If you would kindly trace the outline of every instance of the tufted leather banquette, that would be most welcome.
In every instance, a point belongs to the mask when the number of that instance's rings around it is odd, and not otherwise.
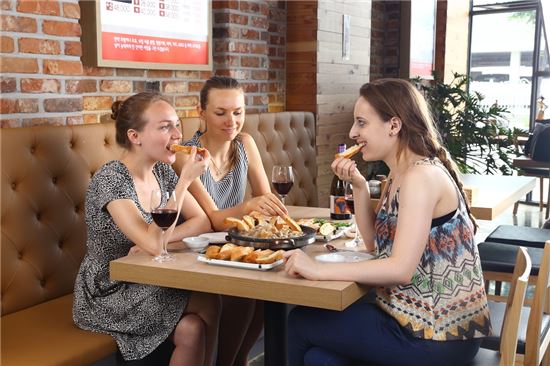
[[[122,149],[115,144],[113,123],[57,127],[49,126],[0,130],[1,158],[1,312],[1,365],[87,365],[116,351],[116,345],[110,336],[80,330],[73,324],[71,312],[74,280],[86,248],[86,229],[84,221],[84,197],[90,177],[104,162],[121,157]],[[274,164],[292,164],[295,169],[295,186],[287,199],[288,204],[317,205],[315,153],[315,131],[313,114],[305,112],[255,113],[246,116],[245,131],[253,136],[259,148],[268,177]],[[199,125],[198,119],[189,118],[182,121],[184,136],[191,136]]]

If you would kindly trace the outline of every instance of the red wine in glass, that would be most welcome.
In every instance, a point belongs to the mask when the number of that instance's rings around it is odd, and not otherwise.
[[[157,225],[165,231],[173,224],[177,216],[177,210],[168,208],[157,208],[151,212],[153,220]]]
[[[274,182],[272,183],[275,189],[279,195],[287,195],[291,189],[293,185],[293,182],[291,181],[289,182]]]

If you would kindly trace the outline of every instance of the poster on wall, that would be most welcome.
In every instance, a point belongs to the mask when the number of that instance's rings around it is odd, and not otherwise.
[[[212,70],[211,35],[211,2],[203,0],[98,0],[96,1],[81,1],[83,40],[83,62],[95,66],[108,67],[163,69]]]
[[[434,68],[435,36],[436,0],[429,1],[423,0],[413,0],[411,3],[410,63],[409,76],[411,78],[419,77],[425,79],[433,79],[432,72]]]

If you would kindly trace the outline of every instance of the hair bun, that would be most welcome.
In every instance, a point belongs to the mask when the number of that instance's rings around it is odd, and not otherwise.
[[[111,108],[112,112],[111,117],[111,119],[116,120],[119,114],[121,107],[123,103],[122,101],[116,101],[112,104]]]

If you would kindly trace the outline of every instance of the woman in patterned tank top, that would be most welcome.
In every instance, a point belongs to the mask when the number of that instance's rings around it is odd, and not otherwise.
[[[245,105],[243,89],[234,78],[215,76],[206,81],[200,93],[200,104],[197,109],[201,120],[201,128],[185,145],[199,146],[208,149],[212,157],[208,169],[200,176],[200,180],[193,183],[189,189],[209,217],[215,230],[225,230],[224,219],[229,216],[240,217],[254,210],[269,216],[287,214],[286,208],[272,192],[258,149],[252,137],[242,131],[245,118]],[[250,299],[227,296],[222,296],[222,309],[219,338],[217,365],[247,365],[248,354],[263,329],[263,302]],[[253,198],[244,199],[247,182],[251,185]]]
[[[481,339],[492,332],[478,251],[474,241],[476,225],[468,207],[456,167],[441,144],[426,102],[422,96],[408,81],[397,79],[383,79],[362,85],[354,110],[354,121],[349,136],[364,147],[360,150],[365,161],[383,160],[390,168],[389,182],[382,196],[380,208],[376,212],[371,208],[368,184],[351,159],[339,158],[332,163],[332,168],[339,177],[353,183],[356,220],[367,250],[376,252],[376,259],[355,263],[322,264],[313,260],[299,250],[287,252],[285,268],[288,274],[314,280],[340,280],[353,281],[376,288],[376,302],[359,301],[341,312],[301,307],[294,309],[289,317],[289,358],[291,365],[346,365],[352,363],[384,365],[467,365],[479,350]]]

